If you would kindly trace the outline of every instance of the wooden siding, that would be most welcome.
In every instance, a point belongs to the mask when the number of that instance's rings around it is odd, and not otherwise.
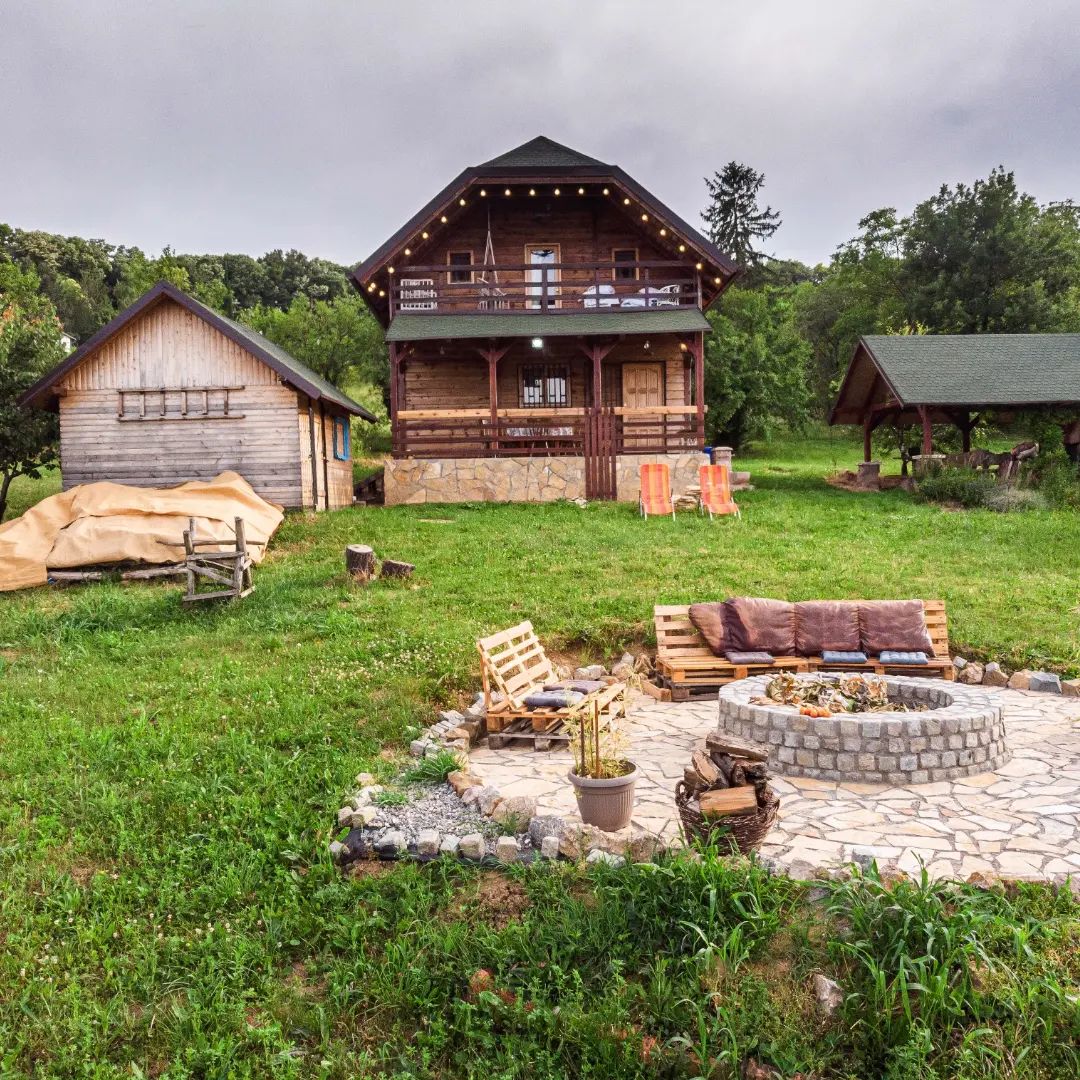
[[[305,395],[297,395],[295,418],[299,443],[298,452],[301,504],[304,508],[335,509],[352,505],[353,497],[352,461],[337,461],[333,451],[333,414],[320,409],[320,402],[313,403],[315,455],[315,481],[317,485],[317,503],[313,493],[312,448],[312,427],[308,411],[309,401]]]
[[[300,463],[302,445],[296,421],[298,393],[281,383],[278,374],[208,324],[171,301],[164,301],[124,328],[66,375],[60,387],[61,463],[64,488],[105,479],[138,486],[168,486],[194,479],[209,479],[223,470],[237,471],[264,497],[291,508],[303,504]],[[197,388],[229,386],[229,418],[118,419],[120,390]],[[125,417],[137,415],[139,394],[126,399]],[[169,414],[179,413],[181,394],[169,395]],[[146,406],[159,399],[148,394]]]
[[[420,349],[406,361],[404,374],[405,392],[400,408],[408,410],[483,408],[489,404],[487,362],[477,351],[455,344],[446,344],[441,356],[436,348]],[[570,368],[569,407],[578,409],[591,403],[591,364],[571,339],[549,339],[542,350],[534,350],[528,341],[514,343],[498,365],[498,392],[500,408],[518,408],[521,368],[532,365],[566,365]],[[613,364],[651,362],[665,364],[665,405],[685,405],[690,403],[687,396],[686,360],[675,339],[669,336],[650,341],[650,349],[646,351],[640,338],[620,343],[604,359],[605,368]]]

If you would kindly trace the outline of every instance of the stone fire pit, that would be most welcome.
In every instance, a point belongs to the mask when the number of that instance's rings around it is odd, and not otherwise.
[[[727,684],[719,689],[719,730],[772,747],[768,764],[775,773],[829,780],[900,784],[928,783],[994,771],[1009,760],[1001,708],[992,694],[979,688],[923,678],[884,677],[890,700],[929,708],[919,712],[874,712],[815,717],[801,715],[796,706],[751,704],[749,699],[763,695],[771,676],[757,676]],[[838,673],[812,676],[834,681],[842,676]]]

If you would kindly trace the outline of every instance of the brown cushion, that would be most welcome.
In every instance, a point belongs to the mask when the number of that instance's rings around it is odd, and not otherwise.
[[[724,601],[724,622],[729,648],[742,652],[765,651],[777,656],[795,654],[795,623],[794,604],[784,601],[761,598],[735,597]]]
[[[859,605],[854,601],[804,601],[795,603],[795,634],[797,654],[803,656],[817,656],[825,651],[856,652],[860,650]]]
[[[859,604],[860,637],[863,651],[870,655],[878,655],[885,650],[921,651],[932,657],[935,653],[926,624],[922,600],[904,600],[899,601],[866,601]]]
[[[713,603],[700,603],[691,605],[689,609],[689,617],[691,622],[703,637],[714,655],[719,656],[723,655],[726,647],[726,638],[723,619],[724,604],[718,602]]]

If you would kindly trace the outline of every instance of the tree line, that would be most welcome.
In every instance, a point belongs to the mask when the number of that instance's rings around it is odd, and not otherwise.
[[[761,202],[766,178],[746,164],[731,162],[707,180],[703,223],[711,239],[734,256],[745,271],[709,315],[712,331],[706,342],[707,438],[737,447],[781,424],[797,428],[825,414],[860,335],[874,333],[1080,332],[1080,208],[1071,201],[1042,204],[1019,189],[1013,173],[997,167],[986,179],[943,186],[904,217],[891,207],[875,209],[860,220],[857,234],[816,267],[770,255],[767,246],[783,223],[780,211]],[[387,393],[388,363],[381,330],[338,263],[278,249],[257,258],[242,254],[184,255],[167,248],[155,258],[136,248],[0,225],[0,517],[7,485],[18,472],[35,472],[53,460],[46,445],[55,440],[55,422],[14,409],[14,397],[59,359],[61,329],[78,345],[162,278],[223,313],[247,323],[334,382],[361,395],[366,406],[378,408]]]

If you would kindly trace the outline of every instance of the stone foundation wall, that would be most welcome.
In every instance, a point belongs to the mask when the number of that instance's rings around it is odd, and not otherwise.
[[[585,497],[585,476],[584,459],[579,457],[508,457],[502,458],[448,459],[401,458],[387,460],[384,475],[386,505],[470,502],[544,502]],[[616,480],[618,501],[636,502],[639,494],[639,468],[644,463],[665,462],[670,466],[675,495],[698,480],[698,466],[707,462],[702,453],[688,452],[677,454],[649,455],[619,455],[616,460]]]
[[[758,676],[724,685],[719,692],[719,730],[770,747],[769,765],[776,773],[829,780],[916,785],[994,771],[1009,760],[1002,709],[990,693],[978,689],[915,678],[886,678],[891,693],[899,693],[902,700],[930,705],[929,711],[905,713],[869,713],[817,718],[803,716],[793,709],[748,704],[750,697],[763,694],[770,677]]]

